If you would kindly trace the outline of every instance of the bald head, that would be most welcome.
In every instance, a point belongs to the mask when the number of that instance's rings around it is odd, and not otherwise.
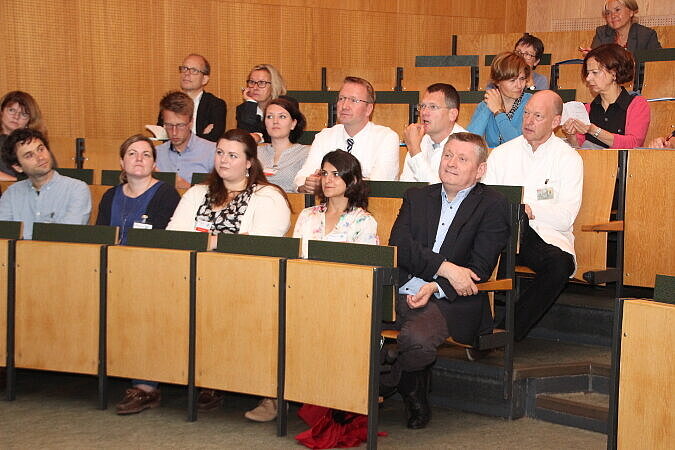
[[[525,106],[522,127],[523,135],[536,152],[537,147],[549,139],[555,130],[560,124],[563,105],[561,97],[555,92],[549,90],[546,90],[535,93],[529,100]]]
[[[555,92],[551,90],[543,90],[534,94],[530,100],[530,102],[535,101],[542,102],[542,104],[547,105],[551,108],[552,113],[555,115],[562,115],[563,109],[563,102],[561,97]]]

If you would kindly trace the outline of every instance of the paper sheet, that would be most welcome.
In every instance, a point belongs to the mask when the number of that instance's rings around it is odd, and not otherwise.
[[[573,101],[565,103],[564,102],[561,123],[563,124],[569,119],[576,119],[587,125],[590,125],[590,121],[588,113],[585,108],[584,103],[576,101]]]

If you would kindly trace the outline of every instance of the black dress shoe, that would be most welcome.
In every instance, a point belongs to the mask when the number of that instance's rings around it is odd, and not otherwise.
[[[414,372],[402,372],[401,381],[399,385],[399,389],[404,401],[407,420],[407,427],[413,429],[418,429],[425,428],[429,422],[431,417],[431,413],[428,401],[428,392],[431,373],[430,367],[423,370]]]

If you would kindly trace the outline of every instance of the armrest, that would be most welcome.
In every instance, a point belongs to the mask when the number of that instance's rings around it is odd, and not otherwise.
[[[582,225],[581,228],[582,231],[587,232],[591,231],[596,232],[621,231],[623,231],[624,227],[624,221],[612,221],[604,223],[589,225]]]
[[[484,282],[476,285],[479,291],[495,291],[510,290],[513,286],[512,279],[501,279]]]

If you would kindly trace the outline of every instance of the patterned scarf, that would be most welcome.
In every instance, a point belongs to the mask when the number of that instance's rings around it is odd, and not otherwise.
[[[196,220],[209,221],[212,225],[211,234],[227,233],[236,234],[240,231],[241,219],[247,209],[250,198],[256,185],[255,184],[239,194],[220,211],[213,211],[211,207],[209,195],[207,191],[204,201],[197,211]]]

